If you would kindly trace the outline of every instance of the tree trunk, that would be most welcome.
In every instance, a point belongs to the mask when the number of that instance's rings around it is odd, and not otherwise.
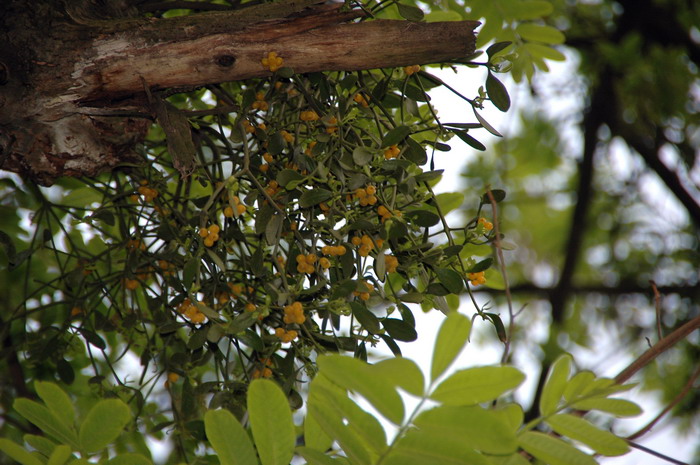
[[[143,89],[177,89],[271,75],[260,62],[269,52],[276,52],[295,73],[340,70],[356,70],[462,60],[474,52],[475,41],[474,28],[480,23],[473,21],[430,23],[379,20],[350,22],[364,15],[362,10],[340,11],[340,5],[319,4],[318,0],[296,0],[254,6],[234,11],[207,13],[166,19],[148,18],[114,18],[119,14],[133,14],[128,4],[120,5],[110,1],[113,12],[86,2],[79,8],[60,9],[61,1],[35,3],[28,0],[11,0],[0,8],[0,43],[9,44],[0,48],[0,168],[27,176],[37,182],[48,185],[61,176],[95,175],[122,163],[136,160],[134,149],[144,138],[151,121],[148,117],[152,112]]]

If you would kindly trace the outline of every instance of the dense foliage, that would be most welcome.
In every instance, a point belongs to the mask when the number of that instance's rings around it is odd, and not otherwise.
[[[212,85],[189,93],[151,95],[155,102],[167,101],[143,148],[143,161],[93,179],[62,180],[50,190],[3,177],[0,240],[6,252],[0,263],[4,354],[2,383],[3,435],[0,450],[23,464],[104,463],[152,463],[147,438],[171,439],[172,449],[166,463],[287,464],[295,453],[310,463],[527,463],[532,456],[546,463],[595,463],[592,456],[573,446],[582,443],[600,455],[621,455],[629,449],[624,440],[580,417],[583,410],[598,410],[622,417],[639,413],[637,405],[609,396],[629,388],[584,370],[570,378],[572,360],[559,348],[549,351],[536,409],[527,415],[510,395],[525,375],[511,366],[476,367],[445,375],[445,371],[468,340],[471,324],[465,313],[494,327],[493,336],[511,350],[510,323],[468,296],[475,290],[504,290],[506,281],[492,258],[494,246],[502,252],[504,231],[516,231],[517,246],[531,248],[525,233],[544,226],[541,215],[565,215],[566,211],[541,206],[533,213],[524,210],[520,180],[511,188],[485,160],[468,171],[475,182],[463,193],[434,193],[442,174],[433,164],[455,136],[478,151],[486,148],[475,136],[500,133],[481,114],[487,104],[506,112],[512,103],[498,73],[510,73],[517,82],[564,55],[551,45],[563,42],[564,35],[541,18],[558,14],[549,2],[503,0],[464,6],[454,2],[432,6],[426,16],[413,2],[364,4],[377,17],[413,20],[484,19],[479,42],[484,51],[463,61],[484,84],[476,96],[461,95],[424,67],[296,75],[272,49],[260,59],[272,78]],[[417,338],[414,311],[437,309],[448,315],[435,345],[428,384],[412,361],[399,357],[367,365],[368,350],[381,343],[400,357],[399,343]],[[471,118],[457,122],[439,121],[427,90],[446,85]],[[546,122],[496,148],[519,160],[532,156],[531,147],[546,145],[539,137],[552,127]],[[507,194],[490,186],[509,186],[508,207],[519,211],[494,218]],[[420,399],[414,412],[408,415],[398,389]],[[397,436],[388,442],[379,416],[395,425]],[[530,264],[524,260],[507,271],[518,281]],[[378,413],[366,413],[348,392],[362,396]],[[550,147],[536,162],[557,164],[556,152]],[[448,225],[446,214],[461,208],[464,222]],[[186,155],[191,143],[196,152],[196,166],[190,174]],[[556,250],[556,241],[544,240],[538,245]],[[167,10],[155,14],[189,14],[193,11]],[[540,176],[545,168],[533,168],[525,174]],[[305,420],[295,428],[292,411]],[[539,224],[517,223],[520,217]]]

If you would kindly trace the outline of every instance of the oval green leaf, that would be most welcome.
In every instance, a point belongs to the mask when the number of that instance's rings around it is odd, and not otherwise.
[[[620,417],[629,417],[636,416],[642,413],[642,409],[635,403],[623,399],[615,398],[594,398],[590,399],[582,400],[573,404],[572,407],[581,410],[596,410],[605,412]]]
[[[449,292],[454,294],[458,294],[462,292],[464,288],[464,284],[461,275],[453,270],[444,268],[435,268],[435,272],[440,282]]]
[[[289,404],[287,398],[279,387],[272,381],[264,379],[256,379],[250,384],[247,396],[247,403],[251,427],[260,459],[263,465],[288,465],[293,456],[296,439],[295,429]]]
[[[421,371],[414,361],[401,357],[394,357],[376,363],[370,366],[371,370],[386,378],[392,385],[400,387],[406,391],[417,396],[422,396],[424,393],[424,379]]]
[[[590,456],[570,445],[560,439],[537,432],[528,431],[518,437],[518,445],[523,448],[526,452],[538,459],[550,465],[596,465],[596,461]]]
[[[440,327],[436,340],[431,363],[431,381],[436,380],[453,362],[465,346],[470,333],[471,325],[469,318],[456,312],[452,312],[447,317]]]
[[[554,27],[546,25],[540,25],[532,23],[522,23],[517,26],[516,31],[519,34],[526,40],[548,44],[561,44],[565,42],[565,37],[563,33]]]
[[[29,452],[23,447],[16,443],[8,439],[0,438],[0,450],[14,460],[18,462],[22,465],[43,465],[43,462],[41,461]]]
[[[390,318],[385,318],[381,320],[383,326],[392,338],[399,341],[410,342],[417,340],[417,333],[415,328],[402,320]]]
[[[551,368],[547,379],[543,388],[539,406],[541,414],[546,416],[555,412],[561,399],[569,377],[572,359],[569,354],[563,354],[555,360]]]
[[[71,446],[75,450],[79,449],[78,438],[74,430],[65,426],[63,422],[46,407],[36,402],[24,398],[16,399],[13,405],[15,410],[26,419],[38,427],[47,434],[58,441]]]
[[[307,208],[328,200],[333,196],[332,192],[326,189],[320,188],[315,188],[311,190],[307,190],[300,196],[299,201],[299,206],[302,208]]]
[[[106,399],[100,401],[91,408],[81,426],[79,433],[80,450],[83,452],[92,453],[100,451],[114,441],[123,431],[124,427],[128,424],[131,419],[131,412],[129,408],[125,403],[118,399]]]
[[[75,414],[72,401],[68,395],[59,387],[55,383],[49,382],[35,381],[34,386],[37,393],[52,413],[67,427],[72,428],[74,424]]]
[[[483,367],[476,367],[458,371],[453,374],[440,383],[431,395],[432,399],[447,405],[472,405],[497,399],[504,393],[517,387],[524,381],[525,375],[514,367],[485,366]]]
[[[232,413],[226,410],[208,410],[204,417],[205,429],[208,441],[216,452],[221,465],[258,465],[255,451],[245,430]]]
[[[387,133],[384,137],[381,143],[381,147],[388,147],[392,145],[395,145],[401,142],[411,133],[411,129],[407,126],[398,126]]]
[[[607,456],[617,456],[626,454],[629,450],[628,444],[622,439],[607,431],[601,430],[583,418],[568,414],[557,414],[546,419],[546,421],[556,433],[585,444],[599,454]]]
[[[423,20],[424,16],[424,12],[419,8],[413,6],[397,3],[398,10],[400,15],[405,19],[411,21],[419,21]]]
[[[336,355],[319,356],[318,363],[321,374],[340,387],[352,391],[361,395],[383,415],[395,424],[401,424],[404,414],[404,407],[402,399],[391,384],[382,376],[378,376],[366,363],[354,358]]]
[[[498,79],[489,71],[486,81],[486,90],[491,101],[500,111],[505,112],[510,108],[511,103],[510,98],[506,89],[502,82]]]

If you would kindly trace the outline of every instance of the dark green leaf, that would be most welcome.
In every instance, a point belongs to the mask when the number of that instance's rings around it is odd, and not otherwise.
[[[507,340],[507,334],[503,323],[499,315],[493,313],[485,312],[484,314],[491,320],[495,328],[498,337],[500,341],[505,343]]]
[[[392,338],[404,342],[411,342],[417,339],[417,332],[413,327],[402,320],[390,318],[385,318],[381,321],[383,326]]]
[[[502,190],[498,189],[496,189],[491,191],[492,196],[493,196],[496,203],[498,203],[504,200],[506,196],[506,192]],[[488,193],[487,193],[482,196],[482,198],[481,202],[484,204],[490,204],[490,199],[488,195]]]
[[[353,150],[353,160],[357,165],[362,166],[366,165],[373,159],[374,155],[371,151],[363,147],[359,146]]]
[[[425,150],[422,145],[417,142],[410,137],[405,139],[408,149],[404,152],[404,156],[409,160],[413,162],[418,165],[424,165],[427,161],[427,154]]]
[[[287,188],[289,184],[295,181],[299,181],[305,178],[304,176],[296,170],[284,169],[277,174],[276,180],[280,186]],[[296,187],[296,183],[294,186],[289,186],[291,188]]]
[[[279,76],[283,78],[290,78],[295,74],[293,68],[289,67],[283,67],[279,69],[278,69],[276,73]]]
[[[358,302],[351,302],[350,305],[352,309],[352,313],[363,328],[372,334],[377,334],[380,330],[379,321],[375,315],[371,312],[362,304]]]
[[[441,268],[436,268],[434,271],[440,281],[450,293],[459,294],[464,288],[463,280],[460,274],[451,269]]]
[[[487,48],[486,52],[489,58],[490,59],[501,51],[510,46],[512,42],[506,41],[502,42],[498,42],[493,44]]]
[[[502,137],[502,135],[476,111],[475,107],[474,109],[474,113],[481,126],[482,127],[492,134],[498,137]]]
[[[388,147],[392,145],[395,145],[401,142],[411,133],[411,129],[407,126],[398,126],[387,133],[384,137],[381,143],[381,147]]]
[[[505,112],[510,108],[510,98],[504,85],[489,71],[486,81],[486,90],[491,101],[500,111]]]
[[[484,271],[491,267],[493,260],[492,258],[487,258],[483,260],[482,260],[466,271],[469,273],[475,273],[479,272]]]
[[[486,150],[486,148],[483,144],[473,137],[467,133],[467,132],[455,129],[451,129],[450,131],[457,135],[460,139],[473,148],[477,150],[482,151]]]
[[[404,19],[411,21],[421,21],[424,17],[424,13],[421,9],[414,6],[407,5],[399,3],[397,5],[399,13]]]
[[[317,205],[322,202],[329,200],[333,195],[331,191],[321,188],[313,188],[315,189],[303,191],[304,192],[299,199],[299,206],[302,208],[307,208],[312,206]]]
[[[192,258],[185,262],[183,269],[183,279],[182,283],[186,290],[189,290],[192,286],[196,274],[197,274],[201,260],[197,258]]]

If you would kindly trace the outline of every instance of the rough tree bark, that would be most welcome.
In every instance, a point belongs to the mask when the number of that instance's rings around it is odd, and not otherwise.
[[[356,70],[455,61],[474,53],[476,21],[425,23],[401,21],[352,21],[365,15],[362,10],[342,11],[339,5],[320,4],[318,0],[289,0],[278,3],[258,5],[234,11],[205,13],[168,19],[127,17],[134,13],[128,3],[106,2],[110,8],[86,1],[65,8],[60,0],[36,3],[29,0],[9,0],[0,7],[0,73],[0,168],[22,174],[39,183],[49,185],[61,176],[94,175],[135,159],[135,148],[143,139],[151,120],[143,116],[151,113],[144,91],[144,82],[152,89],[186,88],[269,75],[260,62],[267,52],[274,51],[297,73],[339,70]]]

